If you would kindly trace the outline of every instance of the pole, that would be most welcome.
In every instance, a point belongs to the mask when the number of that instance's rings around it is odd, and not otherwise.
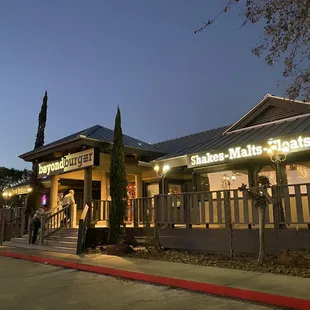
[[[282,199],[281,188],[282,187],[278,186],[282,184],[282,180],[280,168],[280,160],[276,160],[276,170],[277,188],[277,198],[278,210],[280,213],[280,219],[281,225],[280,223],[279,228],[283,229],[286,228],[285,221],[285,216],[284,209],[282,203]]]
[[[165,181],[164,180],[165,176],[163,174],[162,179],[162,194],[165,194]]]
[[[280,168],[280,164],[279,160],[276,160],[276,177],[277,181],[276,179],[278,185],[281,184],[282,184],[281,175]]]

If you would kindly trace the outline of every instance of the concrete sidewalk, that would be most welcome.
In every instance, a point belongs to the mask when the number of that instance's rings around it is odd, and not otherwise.
[[[310,279],[295,277],[227,269],[157,261],[93,254],[80,256],[69,254],[56,253],[31,249],[25,249],[0,246],[0,255],[56,265],[64,267],[93,272],[152,283],[165,285],[231,297],[285,307],[296,309],[310,309]]]

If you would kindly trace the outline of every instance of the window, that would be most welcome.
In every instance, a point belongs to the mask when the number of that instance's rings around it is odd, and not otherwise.
[[[304,162],[302,163],[296,164],[286,165],[287,183],[290,185],[297,184],[301,184],[310,183],[310,162]],[[300,189],[302,194],[306,194],[307,193],[307,189],[305,185],[301,186],[300,185]],[[291,194],[295,194],[295,188],[291,185],[289,188],[289,193]]]
[[[181,194],[182,190],[182,186],[179,184],[173,184],[169,183],[168,193],[171,194]]]
[[[197,176],[197,190],[200,191],[210,191],[210,184],[208,174],[201,174]]]
[[[159,194],[159,184],[157,183],[153,183],[151,184],[147,184],[146,187],[146,193],[147,197],[152,197]]]
[[[269,166],[264,166],[260,171],[258,175],[262,175],[268,177],[271,185],[276,185],[277,183],[276,176],[276,172],[274,168],[268,165]]]
[[[225,171],[213,173],[208,173],[210,191],[237,189],[243,184],[241,183],[248,184],[248,174],[247,170],[232,170],[228,171]],[[205,180],[206,182],[206,177]]]
[[[286,165],[286,169],[287,177],[288,184],[293,184],[310,183],[310,162],[303,162],[305,163],[296,164]]]
[[[181,184],[177,184],[169,183],[168,188],[168,194],[170,195],[174,195],[175,198],[176,196],[177,202],[176,200],[177,206],[176,204],[177,208],[179,208],[181,203],[181,198],[182,188]],[[174,208],[174,203],[173,206]]]

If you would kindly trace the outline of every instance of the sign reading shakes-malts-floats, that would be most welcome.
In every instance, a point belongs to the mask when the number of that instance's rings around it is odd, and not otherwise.
[[[266,143],[262,145],[256,144],[249,144],[243,147],[238,146],[229,148],[225,151],[211,152],[207,152],[188,155],[187,164],[189,168],[200,166],[212,165],[227,161],[231,161],[246,158],[252,158],[260,156],[268,155],[268,150],[272,148],[273,150],[284,151],[288,153],[296,152],[305,150],[310,149],[310,137],[306,137],[298,136],[298,137],[286,139],[281,138],[269,139]]]
[[[43,162],[38,164],[38,178],[42,178],[53,175],[61,174],[63,173],[81,169],[86,167],[93,166],[99,166],[100,154],[99,149],[89,149],[84,151],[72,154],[67,155],[57,160],[50,162]]]

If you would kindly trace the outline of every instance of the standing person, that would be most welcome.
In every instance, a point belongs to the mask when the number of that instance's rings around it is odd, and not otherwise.
[[[65,221],[68,226],[71,219],[71,207],[74,203],[75,204],[74,194],[74,190],[70,190],[68,194],[64,196],[62,203],[62,206],[63,208],[68,207],[66,211],[65,210],[66,221]]]
[[[57,208],[56,212],[58,212],[62,210],[63,206],[62,207],[63,194],[59,194],[58,196],[57,203]],[[61,219],[61,222],[60,220],[61,227],[65,225],[65,220],[66,216],[64,215],[63,219]]]
[[[48,212],[48,208],[45,204],[45,206],[41,206],[35,213],[33,217],[32,225],[33,229],[32,239],[31,243],[34,244],[36,243],[37,238],[39,229],[41,226],[41,217],[45,216]]]

